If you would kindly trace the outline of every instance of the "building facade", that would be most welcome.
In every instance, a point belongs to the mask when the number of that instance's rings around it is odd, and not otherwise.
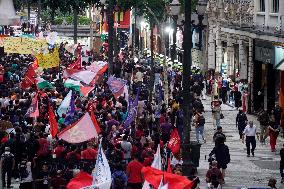
[[[284,10],[284,1],[278,0],[209,0],[207,6],[208,26],[209,24],[208,35],[208,52],[207,59],[208,69],[211,69],[218,73],[226,75],[236,81],[243,81],[248,83],[249,103],[249,111],[253,112],[262,109],[266,109],[271,110],[277,102],[281,102],[280,98],[281,94],[281,87],[280,83],[281,73],[276,67],[276,61],[278,56],[275,49],[280,48],[281,50],[284,43],[284,35],[282,21]]]

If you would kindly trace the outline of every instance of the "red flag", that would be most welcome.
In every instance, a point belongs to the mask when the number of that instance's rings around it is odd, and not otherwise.
[[[37,58],[35,58],[34,63],[33,61],[32,65],[34,69],[34,70],[38,68],[39,66]]]
[[[93,112],[95,108],[95,105],[93,101],[89,101],[89,103],[87,105],[87,110],[90,115],[92,111]]]
[[[177,128],[174,128],[171,134],[170,139],[168,144],[168,148],[171,150],[174,155],[175,155],[180,152],[181,140],[179,135],[178,132]]]
[[[84,142],[94,138],[97,137],[100,132],[101,131],[99,126],[93,113],[91,115],[87,112],[84,116],[80,118],[77,122],[68,127],[58,134],[58,138],[66,141],[73,144]]]
[[[26,115],[25,113],[25,117],[32,117],[34,118],[39,117],[38,101],[38,95],[36,94],[32,100],[32,102],[29,108],[28,109]]]
[[[167,164],[167,173],[172,173],[172,170],[170,162],[171,161],[169,157],[168,159]]]
[[[67,185],[67,189],[78,189],[90,186],[92,185],[93,177],[87,173],[85,172],[81,172],[79,173],[75,176],[75,177],[71,179],[69,183]]]
[[[36,74],[32,63],[28,68],[27,73],[26,71],[25,75],[20,84],[21,88],[25,89],[30,88],[34,83],[35,85],[36,79],[35,81]]]
[[[51,105],[49,105],[48,113],[49,115],[50,133],[52,136],[52,138],[56,138],[55,137],[58,132],[58,125],[53,109]]]
[[[66,68],[68,69],[75,69],[79,70],[82,69],[82,58],[80,54],[79,56],[76,61],[75,61]]]
[[[80,90],[83,96],[86,96],[84,97],[88,96],[88,95],[94,88],[95,87],[87,86],[80,86]]]
[[[193,186],[194,182],[187,179],[186,177],[177,175],[175,174],[164,172],[154,168],[150,167],[143,167],[141,171],[144,176],[145,180],[150,183],[153,187],[158,188],[160,184],[162,178],[164,179],[164,183],[166,183],[168,184],[168,188],[173,189],[189,189]]]

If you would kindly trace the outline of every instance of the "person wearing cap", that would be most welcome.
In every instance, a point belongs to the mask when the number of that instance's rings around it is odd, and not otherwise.
[[[14,156],[10,151],[10,147],[5,147],[5,151],[1,156],[0,165],[1,163],[2,173],[2,187],[5,188],[6,186],[6,173],[7,175],[7,188],[12,188],[11,183],[12,171],[14,170],[15,166],[15,160]]]

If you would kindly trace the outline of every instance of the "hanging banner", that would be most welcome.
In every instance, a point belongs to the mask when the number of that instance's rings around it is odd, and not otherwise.
[[[33,54],[33,52],[44,51],[48,49],[48,46],[46,40],[35,39],[29,38],[23,37],[25,38],[17,37],[6,37],[0,41],[3,41],[1,42],[0,42],[0,46],[3,46],[6,53],[10,53],[27,54]]]

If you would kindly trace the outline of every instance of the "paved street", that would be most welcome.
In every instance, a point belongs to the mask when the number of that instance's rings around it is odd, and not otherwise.
[[[246,157],[246,152],[245,145],[240,141],[237,129],[235,125],[235,121],[237,113],[237,110],[227,105],[222,105],[223,113],[225,117],[221,122],[221,126],[223,127],[223,130],[227,137],[227,142],[225,143],[229,146],[231,157],[231,163],[228,165],[226,177],[225,179],[226,183],[223,188],[226,189],[231,189],[241,187],[267,187],[267,185],[269,178],[273,177],[277,179],[279,188],[284,188],[284,185],[280,186],[279,162],[280,158],[278,154],[280,146],[283,142],[283,139],[279,137],[277,147],[278,152],[277,154],[270,152],[269,144],[261,146],[258,140],[257,142],[257,147],[255,153],[255,157]],[[201,153],[200,166],[198,170],[198,174],[202,181],[201,188],[205,188],[205,175],[208,168],[208,161],[204,159],[206,154],[208,156],[208,155],[214,146],[212,138],[214,132],[213,127],[211,112],[209,97],[206,98],[209,100],[203,101],[206,113],[205,112],[206,124],[206,130],[205,128],[207,143],[202,145],[201,149]],[[253,121],[258,126],[258,122],[255,117],[249,115],[248,119]],[[192,139],[195,139],[195,135],[193,132]]]

